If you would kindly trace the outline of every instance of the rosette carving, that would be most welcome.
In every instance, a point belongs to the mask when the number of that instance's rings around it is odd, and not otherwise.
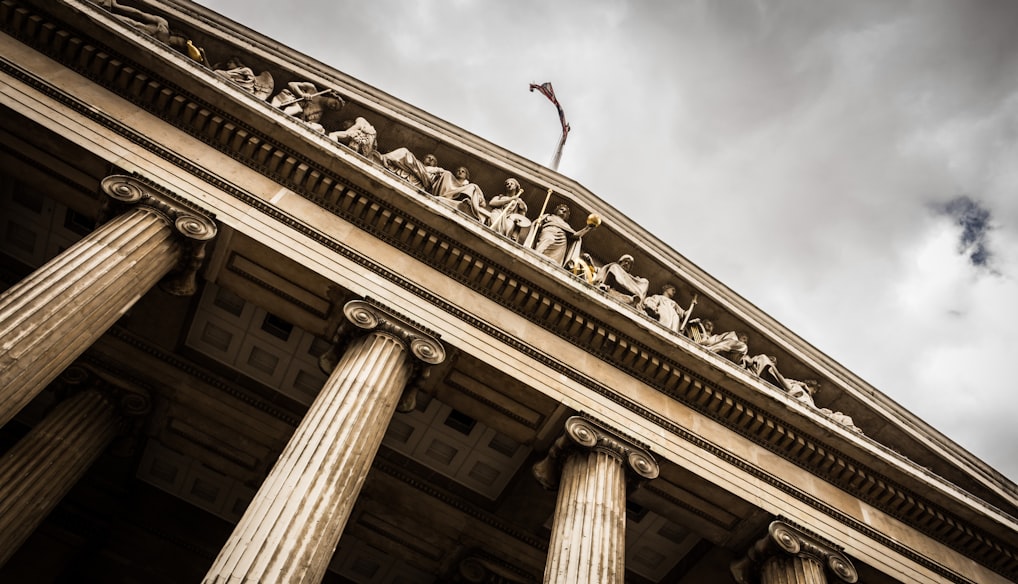
[[[660,471],[659,466],[645,446],[617,431],[585,415],[571,417],[566,420],[563,434],[552,445],[545,458],[537,462],[532,469],[535,477],[544,487],[550,490],[557,487],[562,463],[567,455],[575,449],[590,449],[604,452],[618,459],[620,463],[626,465],[631,482],[655,479]]]
[[[756,542],[742,559],[732,562],[731,571],[738,584],[755,584],[760,581],[761,568],[765,563],[775,557],[788,556],[815,563],[827,572],[834,575],[838,580],[850,584],[858,581],[858,574],[848,557],[844,555],[840,548],[817,535],[784,519],[774,520],[769,526],[767,535]],[[803,582],[793,578],[790,582]]]

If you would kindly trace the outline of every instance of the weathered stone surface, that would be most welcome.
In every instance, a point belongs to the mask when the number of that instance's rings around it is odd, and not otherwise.
[[[445,359],[444,349],[434,336],[392,313],[363,301],[349,301],[343,310],[352,325],[365,333],[350,342],[325,384],[205,578],[205,583],[246,582],[270,583],[321,582],[400,397],[414,369],[414,358],[432,365]]]
[[[115,404],[99,389],[92,387],[79,392],[64,400],[10,450],[0,462],[0,567],[5,563],[73,486],[116,435],[120,418]]]
[[[143,295],[183,261],[194,268],[194,254],[186,254],[185,241],[205,242],[216,234],[216,228],[210,219],[191,209],[182,209],[179,202],[130,177],[109,177],[103,182],[104,190],[112,199],[128,206],[124,211],[2,294],[0,302],[0,426],[8,421],[113,324]]]

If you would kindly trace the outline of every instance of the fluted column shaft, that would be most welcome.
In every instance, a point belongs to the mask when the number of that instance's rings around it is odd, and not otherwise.
[[[569,456],[563,464],[544,582],[549,583],[624,583],[624,555],[626,483],[621,459],[613,455],[597,450],[584,452],[580,451]]]
[[[761,584],[827,584],[824,567],[817,559],[810,557],[786,556],[774,556],[767,559],[764,563],[761,570]]]
[[[414,356],[428,363],[442,362],[445,353],[435,339],[411,330],[408,322],[361,301],[352,301],[343,309],[354,325],[371,331],[351,342],[207,574],[205,583],[316,583],[321,581],[403,390],[411,376]]]
[[[128,177],[111,177],[103,182],[108,195],[124,203],[137,205],[117,216],[0,295],[0,425],[4,425],[99,337],[143,295],[181,262],[184,251],[179,234],[204,242],[216,233],[210,219],[175,209],[165,196]]]
[[[0,565],[5,564],[61,499],[80,478],[116,435],[120,418],[115,405],[99,389],[91,388],[77,393],[59,403],[43,420],[16,444],[0,461]]]
[[[637,481],[655,478],[659,471],[657,464],[644,447],[588,417],[574,416],[566,421],[564,434],[554,443],[546,458],[534,465],[534,476],[547,488],[559,488],[544,578],[545,584],[623,584],[625,579],[625,535],[627,486]]]

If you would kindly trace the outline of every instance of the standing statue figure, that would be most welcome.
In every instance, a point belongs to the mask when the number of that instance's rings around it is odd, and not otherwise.
[[[643,304],[644,310],[651,316],[655,318],[664,326],[673,332],[681,334],[686,315],[692,310],[692,306],[688,309],[684,309],[674,300],[677,290],[673,284],[664,284],[661,294],[652,295],[646,298]]]
[[[570,262],[579,258],[580,252],[581,239],[585,234],[599,225],[599,218],[595,221],[591,220],[597,216],[591,215],[585,227],[579,230],[573,230],[568,222],[571,213],[569,207],[564,204],[559,204],[554,208],[554,213],[541,215],[533,222],[531,230],[528,234],[525,245],[532,248],[539,253],[549,258],[560,266],[570,269]]]
[[[265,100],[271,94],[274,87],[274,81],[270,72],[264,71],[256,76],[252,69],[244,65],[240,59],[234,56],[229,58],[225,63],[216,64],[213,68],[215,73],[231,81],[260,100]]]
[[[527,205],[522,198],[523,190],[518,180],[514,178],[507,178],[504,184],[505,192],[492,198],[488,203],[490,210],[489,227],[494,231],[514,241],[519,241],[522,230],[530,226],[532,222],[526,217]]]
[[[611,262],[597,269],[592,284],[607,292],[612,296],[621,301],[637,308],[642,308],[649,286],[649,281],[645,278],[634,275],[630,271],[634,262],[633,256],[624,253],[616,262]]]
[[[380,156],[377,152],[377,134],[375,129],[364,117],[358,117],[354,120],[345,120],[341,125],[341,130],[330,132],[327,136],[347,146],[354,151],[370,159],[381,160]]]
[[[470,182],[470,175],[467,167],[459,166],[454,173],[442,169],[432,187],[432,194],[438,197],[439,201],[445,205],[463,212],[482,223],[486,223],[489,215],[483,193],[479,186]]]
[[[286,114],[297,118],[308,124],[313,130],[324,133],[324,127],[319,123],[326,111],[339,111],[346,103],[332,90],[319,91],[312,82],[302,81],[304,82],[291,82],[271,99],[271,105],[279,108]]]
[[[727,353],[734,362],[741,363],[748,351],[748,336],[743,333],[738,333],[730,331],[719,334],[714,334],[714,325],[712,321],[707,320],[703,323],[706,334],[700,341],[700,344],[709,350],[715,353]]]

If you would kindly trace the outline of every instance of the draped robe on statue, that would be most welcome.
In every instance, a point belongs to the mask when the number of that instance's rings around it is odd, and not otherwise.
[[[630,302],[635,306],[642,306],[649,287],[649,280],[632,274],[625,269],[619,262],[612,262],[599,268],[594,278],[594,285],[632,297]]]

